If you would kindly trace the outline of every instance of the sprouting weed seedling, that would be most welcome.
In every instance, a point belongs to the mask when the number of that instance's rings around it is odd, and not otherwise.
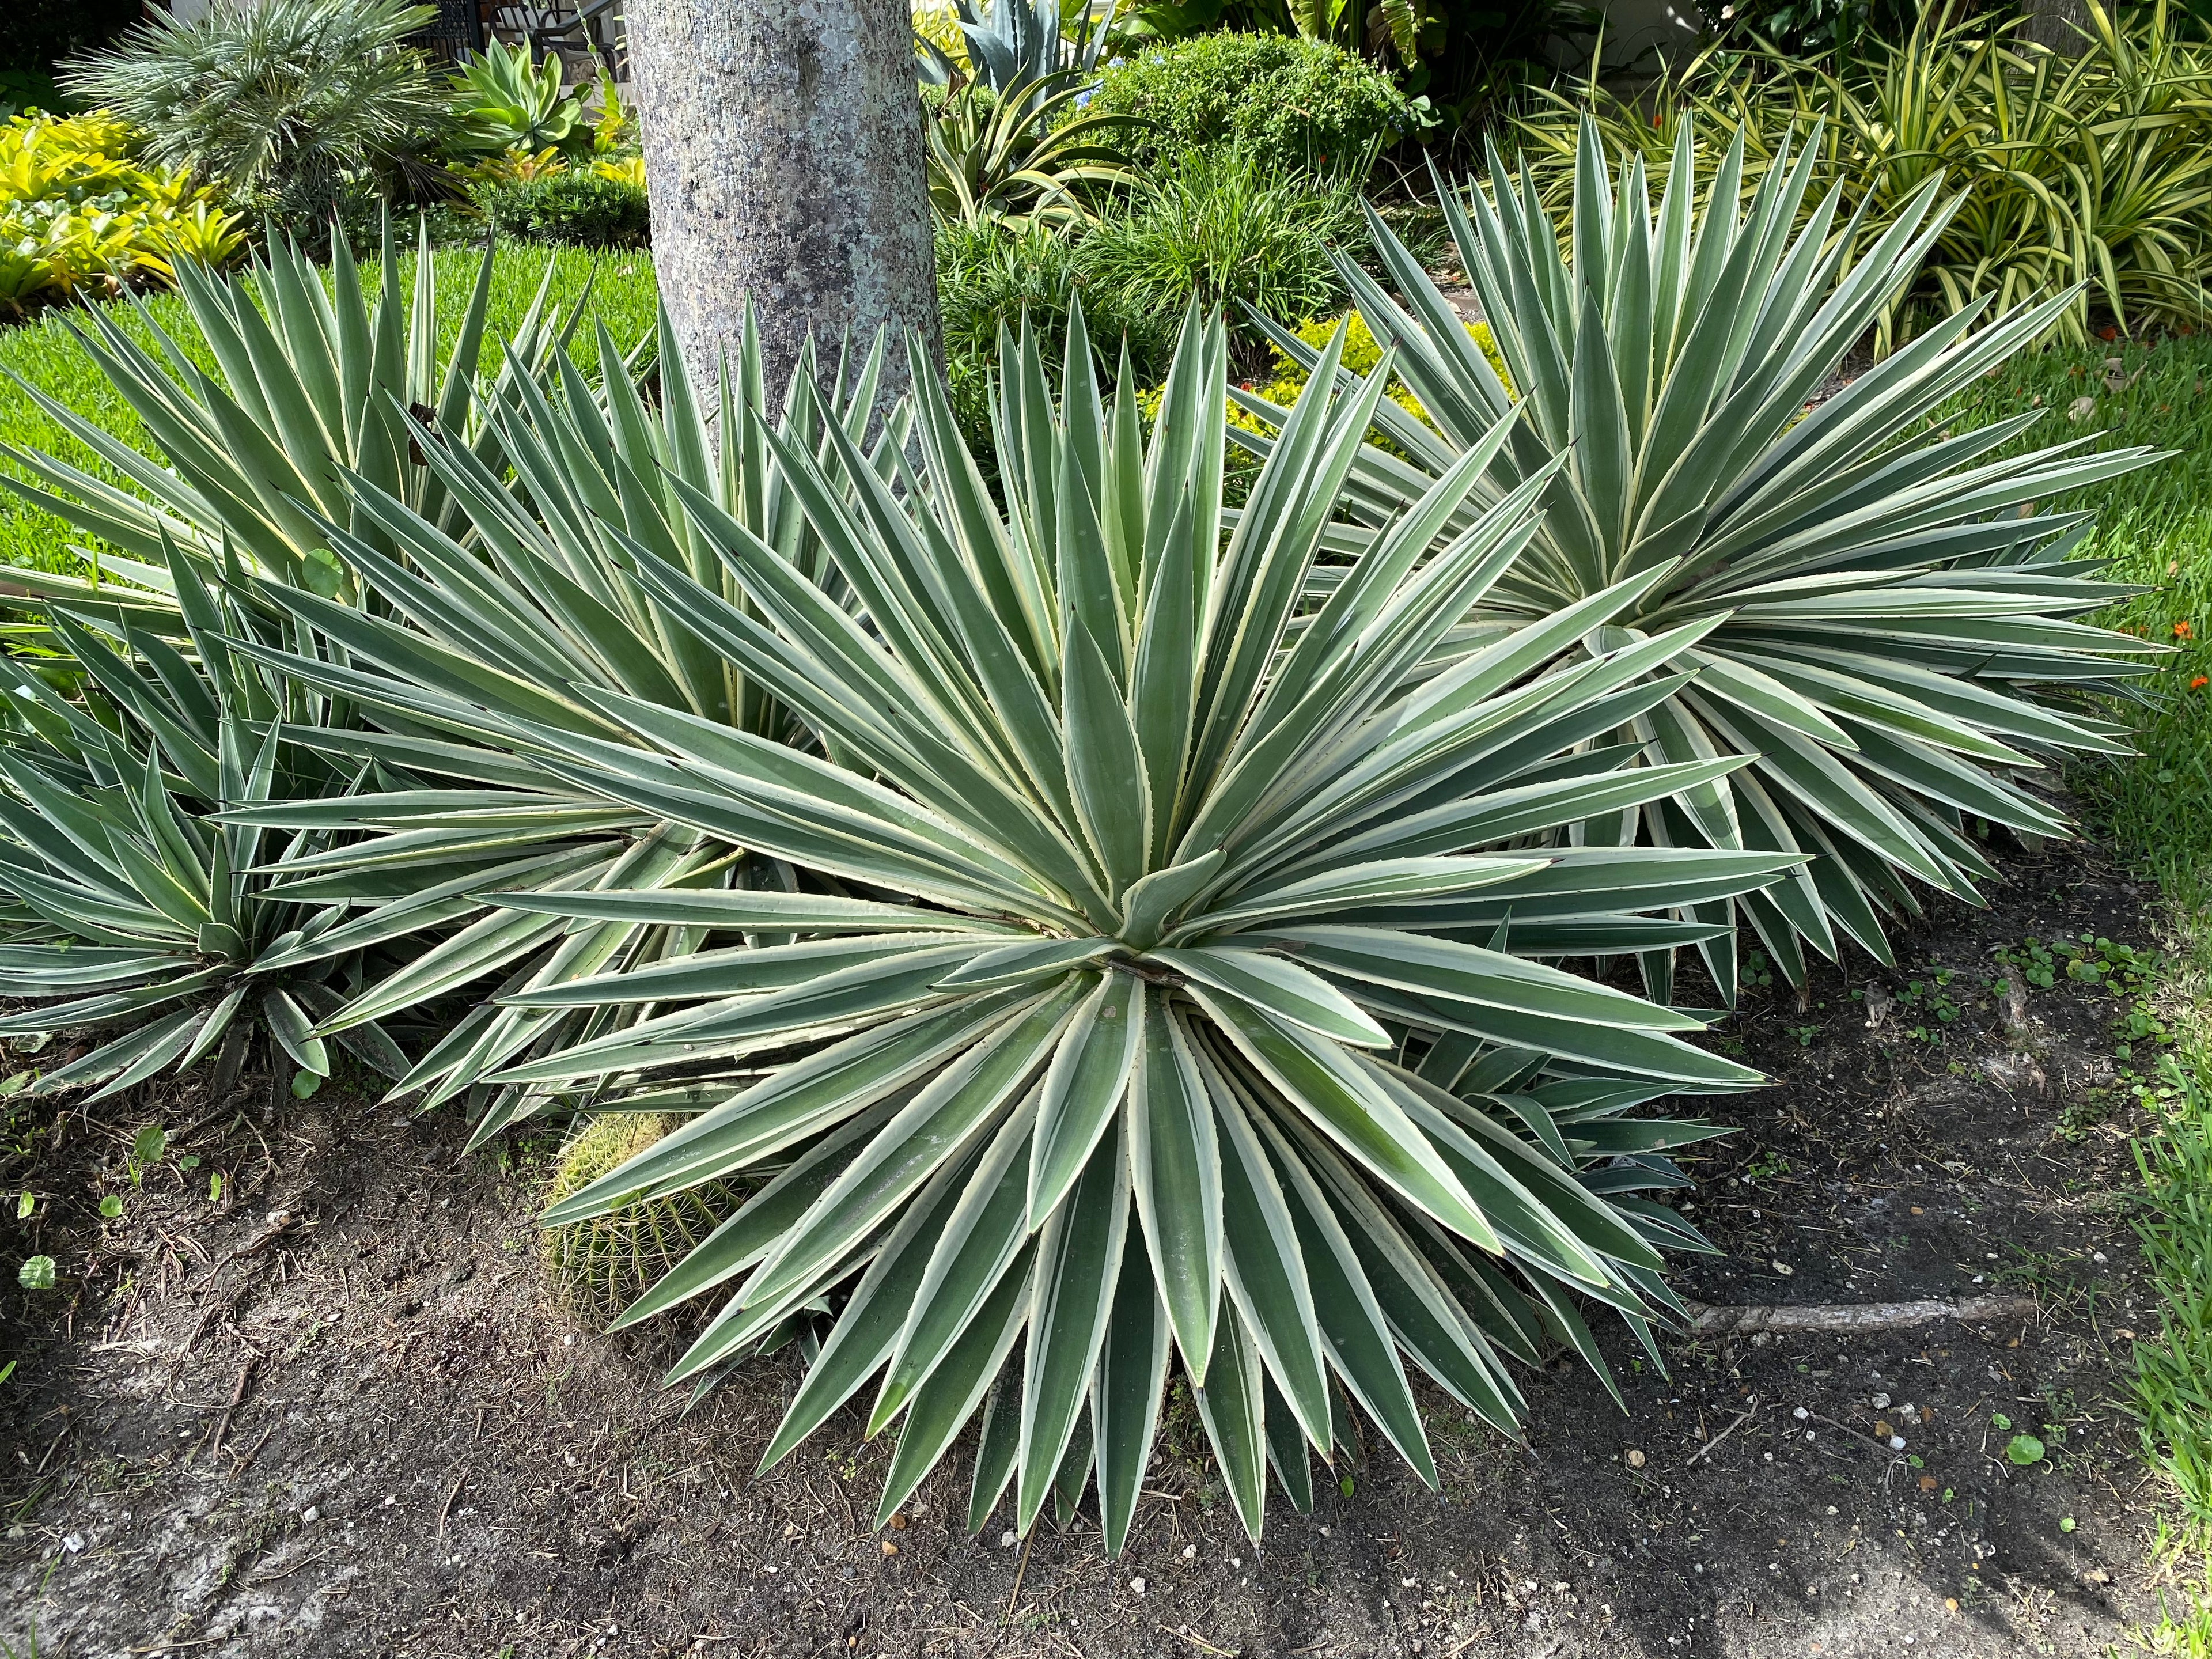
[[[160,1161],[167,1147],[167,1136],[166,1129],[159,1124],[149,1124],[137,1130],[126,1163],[129,1177],[134,1186],[142,1184],[146,1170]]]
[[[1920,1017],[1906,1034],[1913,1040],[1932,1046],[1942,1043],[1943,1028],[1958,1019],[1962,1011],[1961,1006],[1948,992],[1954,976],[1951,970],[1937,969],[1927,977],[1912,979],[1894,997],[1899,1007]]]
[[[1771,1148],[1760,1152],[1745,1166],[1744,1177],[1755,1182],[1769,1181],[1790,1175],[1792,1168],[1791,1162],[1784,1156]]]
[[[1806,1024],[1789,1028],[1791,1035],[1795,1036],[1801,1047],[1809,1048],[1820,1028],[1817,1024]]]
[[[2115,1022],[2115,1055],[2122,1060],[2131,1060],[2136,1044],[2148,1042],[2161,1047],[2172,1043],[2172,1036],[2157,1014],[2151,1000],[2160,964],[2153,956],[2086,930],[2074,936],[2060,936],[2047,944],[2031,936],[2019,947],[2002,947],[1994,953],[1999,963],[2015,967],[2027,984],[2045,989],[2055,988],[2061,979],[2087,987],[2103,987],[2125,1006]]]

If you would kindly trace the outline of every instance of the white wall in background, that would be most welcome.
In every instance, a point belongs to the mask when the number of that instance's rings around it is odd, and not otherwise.
[[[1656,70],[1658,56],[1677,59],[1692,49],[1709,27],[1705,17],[1690,0],[1591,0],[1595,9],[1605,15],[1601,67],[1609,73]]]

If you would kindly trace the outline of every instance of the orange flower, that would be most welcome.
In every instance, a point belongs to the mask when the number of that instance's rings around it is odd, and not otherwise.
[[[2201,689],[2212,681],[2208,681],[2208,677],[2202,675],[2192,678],[2190,683],[2189,689],[2193,690]]]
[[[2185,619],[2172,623],[2172,635],[2179,639],[2188,640],[2193,637],[2193,625]]]

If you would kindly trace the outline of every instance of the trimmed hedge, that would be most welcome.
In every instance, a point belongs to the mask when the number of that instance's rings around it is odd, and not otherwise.
[[[1237,146],[1271,167],[1321,169],[1359,164],[1378,139],[1386,145],[1421,125],[1414,108],[1389,77],[1365,61],[1331,44],[1286,36],[1221,33],[1200,35],[1151,49],[1109,68],[1090,106],[1092,111],[1136,116],[1151,125],[1128,141],[1141,161],[1199,147]]]
[[[526,181],[479,186],[471,195],[485,219],[498,234],[526,240],[595,246],[636,246],[648,240],[649,214],[647,191],[637,185],[590,172],[573,169]]]

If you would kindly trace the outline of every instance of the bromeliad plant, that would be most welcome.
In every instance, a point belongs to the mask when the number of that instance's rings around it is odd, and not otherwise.
[[[1079,1492],[1095,1466],[1109,1547],[1119,1551],[1139,1490],[1171,1350],[1179,1352],[1241,1517],[1258,1534],[1267,1462],[1297,1500],[1340,1441],[1339,1389],[1434,1478],[1401,1352],[1501,1425],[1520,1403],[1501,1356],[1531,1353],[1547,1321],[1595,1353],[1571,1296],[1613,1305],[1640,1332],[1672,1309],[1657,1251],[1695,1236],[1638,1191],[1676,1182],[1664,1149],[1710,1131],[1619,1115],[1658,1093],[1747,1086],[1756,1075],[1681,1040],[1698,1022],[1535,959],[1654,948],[1711,930],[1647,915],[1763,884],[1790,861],[1772,855],[1560,845],[1568,822],[1721,776],[1740,760],[1626,767],[1630,750],[1588,745],[1674,689],[1657,671],[1711,625],[1704,622],[1548,672],[1574,640],[1634,602],[1641,577],[1437,667],[1417,671],[1532,535],[1540,476],[1431,553],[1510,426],[1358,549],[1326,605],[1304,610],[1307,576],[1380,391],[1300,404],[1225,545],[1219,525],[1226,335],[1189,320],[1147,445],[1131,397],[1103,402],[1079,319],[1057,401],[1033,343],[1011,352],[997,412],[1006,509],[997,507],[918,348],[914,443],[868,456],[834,423],[820,455],[752,425],[820,542],[834,580],[800,568],[702,489],[672,479],[690,514],[688,556],[618,535],[640,586],[811,733],[811,752],[645,696],[573,680],[500,727],[533,765],[629,809],[772,861],[787,879],[741,885],[719,872],[654,892],[515,892],[500,899],[523,916],[690,929],[697,950],[506,997],[514,1008],[652,1011],[496,1074],[641,1109],[707,1109],[686,1127],[548,1211],[553,1224],[724,1179],[758,1190],[624,1321],[714,1292],[725,1305],[673,1375],[704,1377],[838,1309],[768,1458],[775,1462],[876,1376],[871,1429],[901,1425],[883,1510],[909,1494],[994,1388],[970,1516],[979,1526],[1011,1482],[1024,1530],[1051,1492]],[[414,658],[364,629],[347,651],[395,708],[411,707]],[[358,615],[298,599],[306,620]]]
[[[965,224],[999,222],[1017,229],[1034,224],[1055,228],[1087,223],[1093,216],[1091,199],[1104,190],[1133,182],[1136,176],[1114,138],[1130,124],[1127,118],[1097,113],[1067,113],[1091,83],[1083,70],[1073,69],[1053,73],[1030,85],[1023,98],[1002,98],[975,84],[954,88],[935,106],[925,104],[925,138],[931,201],[940,220]]]
[[[1638,595],[1588,642],[1594,650],[1694,625],[1706,631],[1678,665],[1695,672],[1617,733],[1668,765],[1743,757],[1750,765],[1585,827],[1585,839],[1809,853],[1810,864],[1741,903],[1778,963],[1801,980],[1805,943],[1832,957],[1845,935],[1887,963],[1882,915],[1918,908],[1912,882],[1969,898],[1992,869],[1976,842],[1975,819],[2039,835],[2064,832],[2063,815],[2022,785],[2048,757],[2116,747],[2118,731],[2077,701],[2144,670],[2142,641],[2075,621],[2130,591],[2099,580],[2100,564],[2071,560],[2087,515],[2032,506],[2145,463],[2142,449],[2081,454],[2082,441],[2008,457],[2033,413],[1953,436],[1929,421],[1946,399],[2050,327],[2069,296],[2011,311],[1971,334],[1980,308],[1970,307],[1813,404],[1948,220],[1929,185],[1845,268],[1862,226],[1838,227],[1838,196],[1802,209],[1818,148],[1779,159],[1739,216],[1741,139],[1730,145],[1704,209],[1692,208],[1693,138],[1686,126],[1656,215],[1637,160],[1610,179],[1595,129],[1583,126],[1569,237],[1555,231],[1527,173],[1511,174],[1493,150],[1491,191],[1442,191],[1447,222],[1511,378],[1510,391],[1420,265],[1379,220],[1371,232],[1400,301],[1349,258],[1339,263],[1362,317],[1395,350],[1369,378],[1401,378],[1428,418],[1378,402],[1376,434],[1348,474],[1347,509],[1364,525],[1387,524],[1482,452],[1481,503],[1542,480],[1543,520],[1526,554],[1473,608],[1477,623],[1516,624],[1633,581]],[[1724,995],[1735,994],[1732,935],[1704,951]],[[1321,355],[1288,330],[1269,326],[1279,349],[1310,368]],[[1237,398],[1270,426],[1287,417],[1263,398]],[[1670,960],[1645,963],[1663,1000]]]

